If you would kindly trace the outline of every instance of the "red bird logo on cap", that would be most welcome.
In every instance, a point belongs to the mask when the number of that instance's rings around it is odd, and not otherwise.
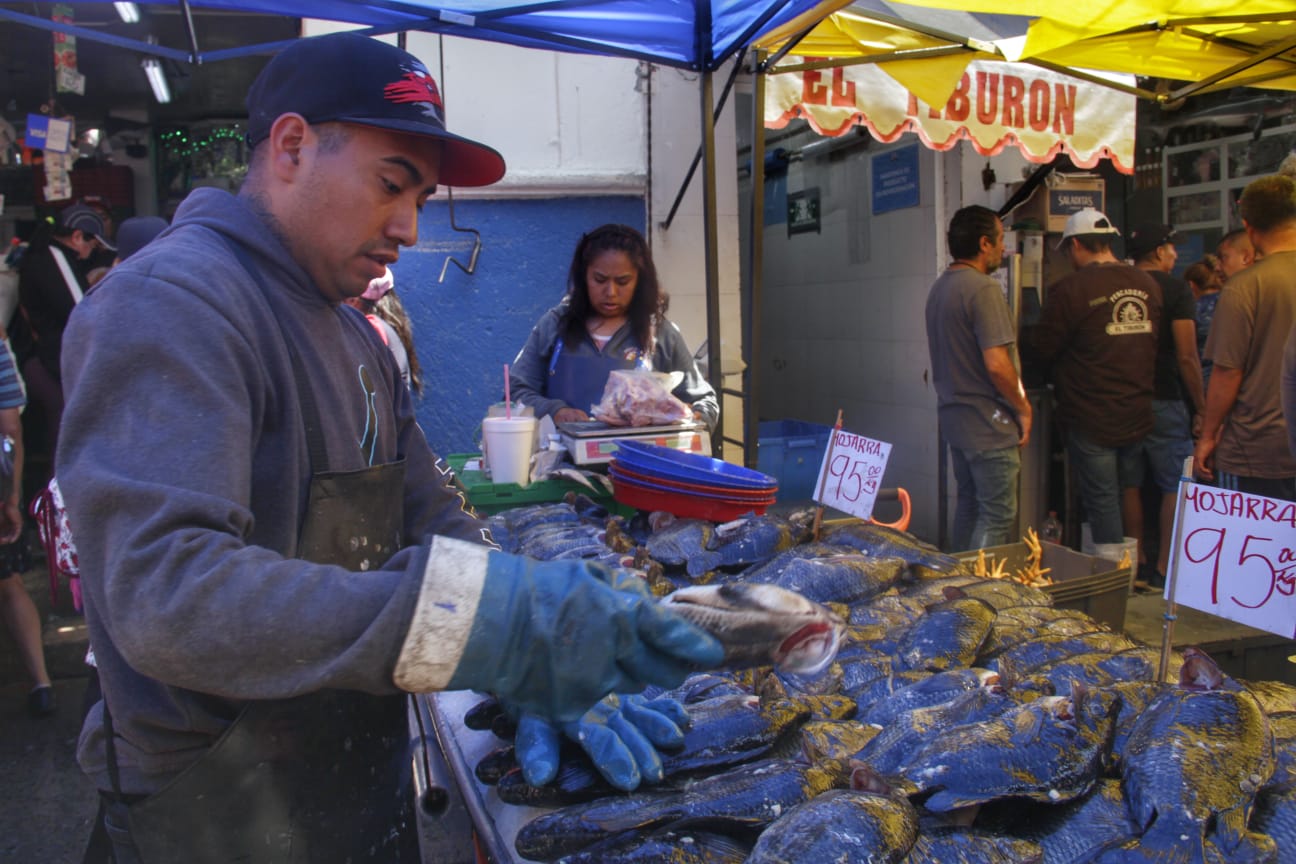
[[[386,85],[384,89],[384,98],[395,103],[430,103],[439,110],[445,110],[435,82],[428,73],[415,70],[404,74],[400,80]]]

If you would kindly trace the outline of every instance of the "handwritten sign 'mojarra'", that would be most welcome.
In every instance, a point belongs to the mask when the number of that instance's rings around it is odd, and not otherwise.
[[[826,506],[835,508],[863,519],[871,518],[892,445],[838,429],[834,432],[820,469],[815,500]]]
[[[1296,503],[1185,482],[1181,486],[1179,504],[1183,521],[1174,548],[1177,571],[1174,601],[1197,610],[1288,637],[1296,638]]]

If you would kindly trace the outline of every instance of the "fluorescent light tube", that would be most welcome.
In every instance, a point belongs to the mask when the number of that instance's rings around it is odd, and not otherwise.
[[[130,24],[137,23],[140,19],[140,15],[138,7],[135,2],[114,2],[113,4],[121,19],[125,23]]]
[[[170,103],[171,95],[166,77],[160,61],[155,58],[146,58],[141,61],[141,65],[144,70],[157,101],[162,104]]]

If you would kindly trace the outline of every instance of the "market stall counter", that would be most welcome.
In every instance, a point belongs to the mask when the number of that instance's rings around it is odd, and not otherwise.
[[[507,864],[526,861],[515,852],[514,842],[519,829],[529,821],[545,811],[538,808],[507,804],[501,801],[494,787],[483,784],[475,777],[474,768],[487,754],[507,744],[489,731],[470,730],[464,726],[463,719],[469,710],[487,697],[471,691],[447,691],[422,697],[430,711],[438,739],[458,792],[462,793],[466,809],[471,815],[479,855],[493,864]]]

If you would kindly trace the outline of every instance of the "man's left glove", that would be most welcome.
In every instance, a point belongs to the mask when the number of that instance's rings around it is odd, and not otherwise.
[[[688,726],[688,716],[682,704],[670,698],[660,698],[649,701],[638,695],[620,696],[612,694],[597,703],[578,720],[561,724],[551,723],[533,714],[523,714],[519,720],[515,742],[515,752],[524,777],[530,785],[543,785],[554,779],[559,766],[560,734],[564,734],[583,748],[601,775],[616,788],[631,792],[644,781],[655,783],[663,779],[663,765],[656,748],[678,747],[684,740],[682,728]]]

